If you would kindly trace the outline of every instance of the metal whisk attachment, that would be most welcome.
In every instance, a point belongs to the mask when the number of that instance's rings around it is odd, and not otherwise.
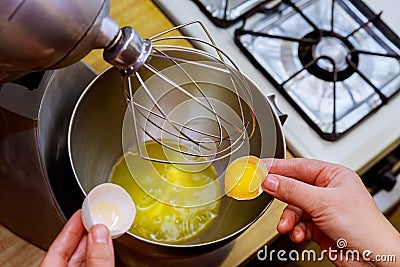
[[[255,120],[252,109],[252,100],[247,79],[243,75],[228,56],[216,46],[207,30],[201,22],[195,21],[167,30],[148,39],[142,40],[132,28],[123,28],[121,40],[104,53],[105,59],[121,69],[122,78],[129,109],[133,119],[136,145],[142,158],[158,162],[180,164],[198,164],[207,163],[226,158],[243,147],[252,134],[255,127]],[[152,140],[163,146],[164,156],[155,155],[145,150],[143,144]],[[184,30],[188,27],[199,27],[205,38],[174,35],[178,30]]]

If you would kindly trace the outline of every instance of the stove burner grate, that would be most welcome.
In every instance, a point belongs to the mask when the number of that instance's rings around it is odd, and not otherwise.
[[[282,93],[304,118],[311,127],[323,138],[330,141],[335,141],[383,105],[396,93],[400,90],[400,40],[380,18],[380,14],[374,14],[362,1],[350,0],[304,0],[296,1],[284,0],[278,7],[268,10],[263,8],[251,18],[243,21],[243,26],[235,31],[235,42],[251,60]]]
[[[329,82],[342,81],[350,77],[356,70],[352,66],[357,66],[359,61],[358,54],[352,53],[350,51],[354,51],[354,47],[348,39],[332,31],[315,30],[307,34],[303,39],[310,39],[315,40],[315,43],[303,42],[299,43],[299,48],[298,55],[303,66],[313,75],[321,79]],[[349,59],[354,64],[347,64]]]
[[[252,14],[261,6],[272,0],[192,0],[199,8],[216,26],[224,28],[228,27],[239,21],[247,16]]]

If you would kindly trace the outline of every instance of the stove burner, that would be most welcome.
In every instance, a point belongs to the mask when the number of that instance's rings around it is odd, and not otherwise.
[[[325,81],[331,82],[335,81],[342,81],[350,77],[355,71],[353,66],[357,66],[359,61],[358,54],[350,53],[355,47],[344,37],[332,31],[316,30],[304,36],[303,40],[315,40],[315,44],[308,42],[300,42],[298,53],[299,58],[304,67],[313,75]],[[354,65],[349,65],[346,60],[351,60]]]
[[[200,9],[215,25],[219,27],[226,28],[232,25],[241,19],[252,14],[260,6],[266,4],[267,0],[192,0]]]
[[[381,13],[377,15],[360,0],[285,0],[270,10],[262,6],[258,12],[245,20],[240,28],[235,30],[235,42],[241,49],[260,70],[278,89],[296,109],[305,120],[323,139],[331,141],[337,140],[355,126],[389,101],[390,98],[400,91],[400,39],[380,18]]]

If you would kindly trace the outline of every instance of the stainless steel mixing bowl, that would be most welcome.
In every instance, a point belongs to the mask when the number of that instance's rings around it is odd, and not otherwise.
[[[122,155],[123,151],[122,129],[127,105],[124,98],[120,73],[116,68],[110,68],[98,76],[86,89],[76,105],[70,124],[68,140],[70,159],[78,182],[82,190],[86,194],[95,186],[108,180],[112,167]],[[126,251],[133,251],[152,258],[186,258],[212,251],[231,242],[257,220],[267,209],[272,200],[270,196],[264,193],[256,199],[248,201],[237,201],[225,196],[222,197],[219,215],[208,231],[203,234],[197,239],[187,244],[174,245],[155,242],[128,233],[117,239],[117,255],[119,246],[123,246]],[[285,145],[282,128],[277,113],[272,107],[271,103],[264,95],[249,79],[248,81],[253,101],[252,105],[255,117],[255,129],[249,140],[250,148],[250,154],[262,157],[284,158],[285,154]],[[207,96],[218,99],[237,110],[237,99],[221,91],[204,89]],[[219,176],[224,172],[227,162],[222,160],[213,163]],[[159,63],[157,58],[153,58],[151,64],[157,67]],[[180,55],[181,58],[187,56],[190,60],[196,60],[189,55]],[[177,104],[165,100],[162,105],[168,105],[168,103]],[[134,84],[134,88],[139,88],[140,84]]]

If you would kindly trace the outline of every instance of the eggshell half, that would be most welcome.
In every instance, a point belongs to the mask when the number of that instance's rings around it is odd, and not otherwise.
[[[125,189],[118,185],[111,183],[104,183],[97,186],[91,190],[85,199],[82,206],[82,220],[86,230],[88,231],[94,225],[99,224],[103,224],[107,226],[110,232],[112,238],[116,238],[127,232],[133,223],[136,213],[136,208],[132,199]]]
[[[268,169],[264,163],[260,158],[253,156],[245,156],[236,159],[229,165],[225,173],[225,189],[226,195],[235,199],[240,200],[250,200],[255,198],[259,196],[263,191],[261,187],[262,182],[265,177],[268,173]],[[257,190],[257,194],[252,197],[248,197],[242,198],[234,195],[231,190],[233,190],[237,183],[242,177],[243,173],[236,173],[234,169],[235,169],[238,163],[251,163],[263,174],[259,177],[251,177],[252,179],[249,185],[249,192],[253,192]]]

